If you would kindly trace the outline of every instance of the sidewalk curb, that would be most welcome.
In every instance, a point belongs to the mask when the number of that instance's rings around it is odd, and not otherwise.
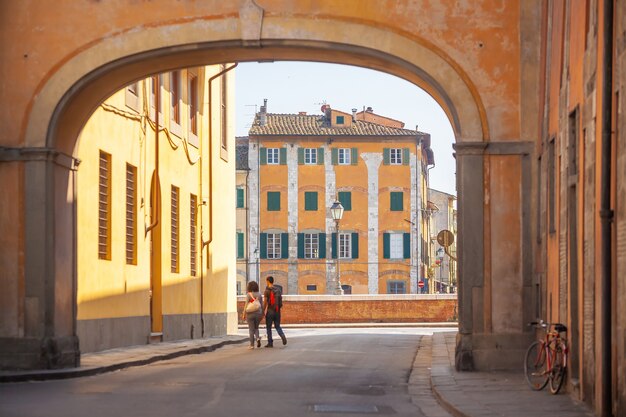
[[[431,322],[395,323],[383,323],[369,322],[367,323],[324,323],[318,324],[314,323],[308,324],[281,324],[282,328],[304,329],[309,328],[313,329],[322,328],[443,328],[458,329],[458,322]],[[247,324],[243,323],[238,323],[238,329],[248,329]]]
[[[187,355],[204,353],[214,351],[222,347],[233,344],[240,344],[248,340],[248,337],[242,337],[241,340],[226,340],[210,345],[188,348],[162,354],[158,354],[146,358],[130,360],[109,365],[85,368],[74,368],[54,370],[23,371],[19,373],[0,375],[0,383],[54,380],[91,376],[115,371],[132,367],[141,366],[153,363],[172,359]]]

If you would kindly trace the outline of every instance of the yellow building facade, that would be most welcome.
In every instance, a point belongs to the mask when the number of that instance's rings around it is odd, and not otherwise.
[[[265,278],[271,274],[286,294],[322,294],[339,292],[339,285],[345,294],[389,294],[416,293],[426,274],[422,257],[422,215],[429,165],[434,163],[429,134],[403,128],[403,123],[374,113],[372,109],[348,113],[325,107],[321,115],[267,113],[267,101],[258,113],[249,133],[247,148],[239,148],[247,154],[247,231],[242,238],[247,247],[241,263],[248,268],[239,277],[264,283]],[[340,201],[345,211],[337,226],[331,216],[330,208],[335,201]]]
[[[225,334],[236,329],[234,212],[235,152],[231,106],[234,79],[229,66],[218,65],[176,71],[141,80],[115,93],[98,107],[83,129],[78,142],[77,157],[81,160],[77,173],[77,333],[82,353],[115,347],[167,340],[188,339]]]

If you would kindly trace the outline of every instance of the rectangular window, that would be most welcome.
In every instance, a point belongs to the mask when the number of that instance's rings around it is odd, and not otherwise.
[[[339,233],[339,255],[340,259],[352,259],[352,249],[351,245],[352,239],[352,233]]]
[[[390,210],[393,211],[403,211],[403,192],[390,192]]]
[[[318,193],[316,192],[305,192],[305,211],[317,211],[318,209]]]
[[[279,164],[279,148],[267,148],[267,164]]]
[[[401,165],[402,163],[402,149],[400,148],[391,148],[390,151],[390,164],[393,165]]]
[[[240,232],[237,232],[237,258],[240,259],[244,258],[244,233]]]
[[[345,122],[344,116],[336,116],[336,124],[341,124],[342,126]]]
[[[244,208],[244,189],[242,188],[237,188],[236,193],[236,207],[239,208]]]
[[[180,101],[181,97],[180,86],[180,71],[175,71],[171,73],[170,83],[171,82],[170,88],[171,100],[170,110],[171,112],[171,120],[180,125],[181,121],[181,108]]]
[[[171,237],[170,241],[171,245],[171,273],[179,273],[179,228],[179,188],[172,185],[171,190]]]
[[[339,192],[338,195],[339,200],[342,205],[343,206],[345,211],[351,211],[351,192]]]
[[[111,155],[107,153],[100,151],[99,158],[99,199],[98,218],[99,222],[98,233],[98,255],[99,259],[111,260],[111,169]]]
[[[350,165],[351,163],[351,152],[352,154],[351,148],[339,148],[338,151],[338,164],[341,165]]]
[[[156,96],[159,76],[154,76],[150,78],[150,107],[152,112],[155,109],[156,105]]]
[[[389,281],[388,280],[387,285],[388,294],[406,294],[406,286],[404,281]]]
[[[304,246],[305,252],[305,259],[319,259],[319,236],[317,233],[313,234],[306,233],[304,234],[305,240],[305,248]]]
[[[313,165],[317,164],[318,149],[316,148],[305,148],[304,150],[304,154],[305,164],[309,165]]]
[[[270,211],[280,211],[280,192],[268,192],[267,195],[267,210]]]
[[[390,233],[390,259],[402,259],[404,251],[403,240],[403,233]]]
[[[306,288],[307,291],[317,291],[317,285],[307,285]]]
[[[137,168],[127,163],[126,168],[126,264],[137,265],[137,198],[136,200]]]
[[[189,121],[190,125],[189,129],[194,135],[198,135],[198,83],[196,75],[190,75],[188,88],[189,88],[188,94],[189,98]]]
[[[197,272],[197,246],[196,239],[197,211],[197,196],[191,193],[190,198],[190,276],[196,276]]]
[[[267,259],[281,259],[281,234],[267,233]]]

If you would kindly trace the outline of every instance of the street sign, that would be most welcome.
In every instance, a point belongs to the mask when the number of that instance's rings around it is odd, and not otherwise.
[[[439,232],[437,236],[437,240],[440,245],[446,248],[454,243],[454,236],[452,232],[448,230],[444,229]]]
[[[418,283],[418,287],[421,288],[425,287],[424,286],[424,282],[420,280]]]

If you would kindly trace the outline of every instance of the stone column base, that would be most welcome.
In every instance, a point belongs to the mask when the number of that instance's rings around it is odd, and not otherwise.
[[[0,338],[0,369],[7,370],[55,369],[74,367],[80,366],[80,353],[78,339],[75,335],[66,337],[50,338]]]
[[[463,334],[459,333],[457,336],[455,358],[455,367],[457,371],[481,371],[508,370],[521,371],[523,367],[524,356],[527,349],[535,336],[531,333],[489,334]]]

